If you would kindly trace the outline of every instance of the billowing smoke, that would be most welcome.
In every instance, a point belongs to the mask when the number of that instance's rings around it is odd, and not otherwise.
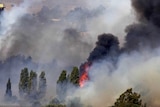
[[[126,28],[127,35],[126,38],[125,48],[130,51],[131,50],[139,50],[144,49],[144,45],[146,49],[147,48],[151,48],[151,49],[159,47],[160,38],[159,34],[160,20],[160,16],[159,8],[160,2],[157,0],[132,0],[132,4],[136,12],[137,17],[139,22],[136,24],[131,25]]]
[[[70,65],[72,64],[72,65],[83,60],[85,60],[87,55],[92,48],[92,42],[86,41],[90,38],[87,33],[83,33],[83,32],[79,26],[84,26],[85,29],[85,25],[84,25],[80,23],[84,21],[77,22],[78,18],[75,23],[72,18],[77,17],[80,13],[80,16],[85,16],[85,20],[89,20],[85,15],[90,13],[82,13],[85,11],[77,10],[73,12],[71,11],[65,15],[61,14],[60,9],[56,7],[52,9],[51,9],[47,7],[43,7],[40,12],[39,12],[34,15],[30,14],[26,14],[22,16],[19,20],[19,21],[14,24],[14,28],[10,31],[8,38],[7,37],[3,46],[2,44],[1,52],[3,52],[0,57],[3,59],[7,58],[13,55],[22,54],[28,56],[32,56],[32,58],[36,61],[43,61],[49,62],[55,59],[59,60],[59,61],[63,62],[63,60],[68,61],[76,55],[75,58],[75,62],[71,62]],[[77,43],[77,47],[75,47],[71,44],[74,44]],[[75,55],[71,55],[70,53],[71,52]],[[67,15],[71,13],[73,14],[71,15]],[[70,29],[71,30],[66,30],[66,29]],[[62,53],[61,55],[58,53]],[[70,19],[70,21],[67,20]],[[70,22],[73,21],[73,23]],[[77,33],[72,33],[75,32]]]
[[[119,0],[95,0],[94,4],[92,0],[70,0],[66,2],[65,0],[44,0],[35,13],[33,12],[31,7],[36,7],[34,3],[29,2],[30,5],[24,2],[18,6],[12,8],[9,12],[5,11],[2,19],[1,20],[3,24],[1,33],[0,59],[3,61],[0,63],[2,71],[1,72],[2,76],[11,77],[11,82],[13,79],[15,84],[18,83],[20,69],[26,66],[37,71],[45,70],[48,80],[48,92],[47,97],[51,97],[54,95],[57,76],[62,69],[69,69],[73,66],[78,65],[87,60],[87,64],[91,62],[89,69],[87,69],[87,76],[89,76],[89,80],[83,88],[79,89],[71,95],[68,95],[67,98],[74,97],[80,97],[83,103],[91,105],[94,107],[112,106],[118,95],[128,88],[133,87],[138,92],[140,92],[145,102],[154,107],[159,107],[159,96],[158,92],[159,88],[159,57],[160,53],[159,48],[159,25],[159,8],[160,2],[157,0],[124,0],[119,3]],[[136,14],[138,20],[135,20],[134,24],[130,24],[134,21],[134,15]],[[132,1],[132,6],[134,7],[135,13],[131,10],[131,3]],[[2,81],[7,81],[8,78],[1,78]],[[17,91],[16,86],[13,89],[13,93]],[[99,35],[96,45],[93,44],[96,42],[97,35]],[[5,18],[8,14],[10,17]],[[108,32],[110,33],[103,33]]]
[[[82,87],[84,86],[86,81],[90,80],[89,75],[88,77],[90,66],[92,66],[92,63],[100,61],[104,59],[105,59],[111,62],[111,63],[115,63],[117,61],[118,55],[120,51],[118,38],[114,36],[111,34],[103,34],[98,36],[98,41],[96,42],[96,46],[90,54],[88,58],[88,61],[81,65],[80,68],[80,78],[79,83],[81,88]]]
[[[114,36],[111,34],[103,34],[98,36],[98,41],[96,42],[96,46],[92,52],[91,52],[89,57],[88,60],[90,62],[96,61],[97,60],[101,60],[105,58],[109,58],[107,59],[111,58],[111,59],[116,57],[118,55],[119,51],[119,43],[118,38]]]
[[[144,101],[149,105],[147,106],[156,107],[160,106],[159,100],[160,96],[158,93],[159,88],[158,84],[159,78],[159,58],[160,52],[159,48],[160,44],[159,39],[160,41],[159,30],[159,21],[160,19],[159,14],[159,10],[160,2],[157,0],[132,0],[132,5],[135,10],[137,17],[138,21],[130,25],[125,29],[126,33],[125,42],[124,46],[120,50],[118,56],[118,61],[117,59],[116,64],[109,60],[108,59],[112,54],[108,56],[108,54],[99,54],[101,55],[96,54],[99,61],[95,61],[92,65],[88,73],[90,80],[84,88],[76,92],[81,94],[75,94],[75,96],[81,97],[84,103],[88,104],[92,104],[94,107],[98,107],[111,106],[120,93],[122,93],[126,88],[133,87],[135,91],[139,92],[142,96]],[[109,47],[104,49],[97,49],[97,47],[94,48],[93,52],[98,53],[105,53]],[[103,39],[106,44],[110,42],[107,40]],[[109,38],[109,35],[106,35],[106,38]],[[84,96],[81,96],[82,92]],[[107,52],[110,53],[110,51]],[[92,52],[91,55],[92,57]]]
[[[136,11],[138,16],[139,20],[145,23],[149,21],[151,23],[159,27],[160,27],[160,18],[159,14],[160,16],[160,10],[159,12],[160,8],[160,1],[158,0],[132,0],[132,4]]]
[[[26,15],[26,12],[30,4],[28,4],[30,3],[26,1],[20,4],[20,6],[16,7],[15,8],[14,6],[12,10],[8,12],[4,12],[2,13],[3,15],[1,17],[1,34],[0,32],[1,36],[6,34],[8,31],[12,29],[14,23],[15,24],[25,13]]]
[[[55,94],[53,89],[55,88],[56,82],[53,85],[53,81],[56,81],[58,77],[57,76],[62,69],[69,69],[73,66],[78,65],[86,59],[90,51],[92,50],[94,41],[93,39],[87,31],[87,26],[88,28],[87,22],[97,17],[102,15],[104,10],[105,10],[104,6],[99,6],[92,9],[88,8],[85,4],[85,1],[79,1],[73,2],[73,0],[68,1],[66,5],[63,0],[58,2],[55,0],[51,1],[49,0],[41,1],[33,0],[35,1],[29,0],[25,0],[23,1],[19,0],[17,5],[16,3],[8,10],[3,11],[1,15],[1,24],[0,31],[1,29],[0,35],[1,33],[0,42],[0,57],[1,61],[0,65],[1,67],[0,74],[1,79],[0,83],[1,87],[4,87],[2,90],[5,92],[5,84],[8,78],[10,77],[12,82],[13,95],[18,95],[17,82],[18,84],[19,78],[20,70],[26,67],[35,71],[39,72],[45,69],[48,80],[48,92]],[[6,1],[2,1],[2,3],[8,2],[12,2],[8,0]],[[77,18],[83,19],[79,22]],[[47,97],[51,97],[49,93]],[[13,2],[17,2],[16,0]]]
[[[120,19],[118,14],[116,17],[118,18],[111,20],[109,9],[117,6],[117,10],[121,10],[116,3],[111,1],[107,2],[102,0],[103,3],[97,3],[92,6],[87,2],[91,1],[79,1],[73,2],[72,0],[67,2],[67,5],[64,0],[58,2],[53,0],[54,1],[44,0],[42,6],[36,7],[33,2],[32,5],[26,8],[29,8],[29,10],[24,12],[19,19],[12,24],[12,29],[6,34],[7,38],[3,39],[1,51],[0,59],[5,59],[13,55],[22,54],[26,56],[32,56],[33,60],[38,62],[43,61],[49,62],[56,58],[57,59],[65,59],[68,61],[73,58],[67,56],[68,54],[59,55],[64,52],[61,51],[71,51],[67,48],[74,50],[74,55],[77,55],[77,60],[72,62],[71,65],[75,64],[79,64],[85,60],[92,49],[96,40],[98,32],[111,31],[108,25],[105,30],[101,31],[101,29],[97,29],[100,27],[97,25],[103,21],[106,26],[109,21],[112,28],[114,28],[115,22],[119,23],[123,16],[127,14],[129,15],[128,11],[121,15]],[[77,37],[79,41],[80,41],[82,46],[77,47],[79,48],[74,48],[72,44],[75,44],[72,42],[68,45],[64,44],[60,49],[58,46],[62,45],[63,41],[65,41],[65,29],[75,29],[79,33],[76,37],[74,34],[74,38]],[[32,12],[31,8],[41,8],[36,14]],[[107,24],[105,19],[100,18],[104,16],[106,18],[110,18],[109,20],[107,19]],[[124,1],[121,5],[126,6]],[[60,60],[61,63],[66,61]],[[129,4],[129,0],[125,1]],[[122,13],[122,11],[118,11],[118,13]],[[121,27],[115,26],[119,29]],[[12,10],[16,10],[13,7]],[[3,22],[5,25],[5,19]],[[79,52],[82,55],[78,55]],[[11,18],[14,19],[15,16]],[[88,44],[87,46],[83,44]],[[11,14],[15,15],[14,13]]]

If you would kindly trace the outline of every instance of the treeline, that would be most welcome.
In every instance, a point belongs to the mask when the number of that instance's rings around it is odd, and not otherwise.
[[[67,105],[65,100],[68,94],[69,95],[70,95],[74,93],[75,90],[76,92],[77,88],[80,88],[79,82],[80,76],[80,72],[78,68],[79,67],[73,67],[72,71],[70,72],[72,73],[69,73],[65,70],[64,70],[61,72],[59,77],[57,81],[57,88],[56,86],[57,97],[50,101],[49,105],[45,106],[48,107],[83,107],[83,105],[80,100],[80,98],[78,98],[70,99],[67,103]]]
[[[45,96],[47,88],[47,81],[45,76],[45,72],[43,70],[38,77],[37,73],[31,70],[30,72],[28,69],[29,68],[25,68],[21,70],[19,83],[18,87],[19,89],[19,95],[21,99],[22,100],[18,101],[16,96],[12,96],[11,84],[11,80],[9,78],[6,86],[5,101],[8,102],[19,102],[23,101],[27,102],[31,104],[35,104],[42,105],[40,104],[41,98],[42,100]]]
[[[67,71],[65,70],[62,71],[60,75],[58,81],[57,79],[57,84],[61,84],[64,83],[64,84],[68,82],[69,82],[74,85],[77,86],[79,86],[79,71],[78,67],[73,67],[73,69],[71,73],[72,74],[67,74]]]
[[[19,94],[22,101],[29,102],[34,107],[41,107],[41,98],[42,100],[45,96],[47,88],[47,80],[45,76],[45,72],[43,70],[38,77],[37,73],[31,70],[30,72],[27,67],[21,70],[21,71],[19,83]],[[80,98],[76,98],[72,99],[66,103],[65,100],[67,96],[67,93],[74,93],[74,91],[78,88],[80,88],[79,83],[79,77],[80,79],[79,71],[78,67],[73,67],[73,68],[70,74],[68,74],[66,70],[63,70],[60,75],[57,81],[57,90],[56,88],[57,93],[57,97],[50,101],[50,103],[45,107],[93,107],[91,106],[84,106],[81,102]],[[128,89],[123,93],[122,93],[112,106],[109,107],[147,107],[147,105],[142,102],[140,94],[139,94],[135,92],[134,93],[132,89]],[[6,90],[5,99],[9,101],[14,101],[17,99],[16,96],[12,96],[11,84],[11,80],[9,78],[8,81],[6,85]]]
[[[65,70],[62,71],[57,81],[57,85],[56,89],[57,95],[57,99],[61,102],[65,102],[65,100],[67,93],[75,91],[74,90],[75,87],[75,89],[79,87],[79,71],[78,67],[73,67],[73,69],[71,73],[72,74],[67,74],[67,71]],[[71,88],[72,86],[73,88]]]
[[[23,68],[25,69],[22,69],[20,76],[19,87],[19,93],[20,97],[28,100],[37,100],[42,99],[45,95],[47,86],[46,81],[45,73],[43,70],[39,76],[39,81],[38,83],[40,84],[37,84],[37,76],[38,76],[36,72],[32,71],[31,69],[30,73],[27,68]]]
[[[32,70],[30,71],[29,72],[28,68],[25,68],[21,70],[19,83],[18,86],[19,91],[19,95],[21,99],[20,101],[24,101],[28,102],[32,104],[36,104],[40,105],[40,102],[45,96],[47,88],[47,80],[45,76],[45,72],[43,71],[41,72],[39,76],[38,76],[36,72]],[[57,96],[56,98],[52,100],[50,104],[53,105],[56,101],[56,105],[64,105],[62,104],[63,102],[64,104],[67,93],[68,92],[72,90],[69,90],[70,85],[71,86],[77,88],[79,87],[79,71],[78,67],[73,67],[73,69],[71,73],[69,74],[68,75],[66,70],[64,70],[62,71],[57,81],[57,89],[56,87]],[[5,101],[8,102],[18,102],[17,97],[12,95],[11,82],[10,78],[9,78],[7,83],[6,86]]]

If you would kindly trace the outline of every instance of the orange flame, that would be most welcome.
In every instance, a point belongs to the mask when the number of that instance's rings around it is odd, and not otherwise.
[[[88,72],[89,72],[90,67],[90,63],[84,63],[86,64],[82,65],[83,67],[83,71],[81,72],[83,72],[81,76],[80,75],[79,84],[81,88],[84,86],[85,82],[89,80]]]

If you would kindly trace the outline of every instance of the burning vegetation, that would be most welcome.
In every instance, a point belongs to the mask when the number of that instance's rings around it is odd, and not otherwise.
[[[106,59],[112,62],[116,62],[117,60],[118,55],[120,51],[118,38],[114,36],[111,34],[103,34],[98,36],[98,41],[96,42],[96,46],[90,54],[90,56],[88,58],[88,62],[86,62],[80,66],[80,78],[79,83],[80,87],[83,87],[85,83],[85,82],[89,80],[89,70],[92,65],[92,63],[99,61],[105,58]]]
[[[79,84],[81,88],[85,85],[85,81],[86,83],[89,79],[89,72],[91,64],[90,62],[87,62],[85,63],[80,66],[80,70],[81,74],[80,75]]]

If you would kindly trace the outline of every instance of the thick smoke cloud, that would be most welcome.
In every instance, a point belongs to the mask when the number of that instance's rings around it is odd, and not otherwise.
[[[55,22],[51,20],[50,16],[45,15],[51,13],[49,12],[52,11],[45,7],[35,16],[28,14],[24,15],[20,20],[19,22],[14,25],[15,27],[11,32],[10,36],[6,39],[4,46],[1,49],[3,53],[1,55],[1,59],[9,57],[13,55],[22,54],[28,56],[32,56],[35,61],[52,61],[54,58],[61,59],[69,58],[65,60],[71,61],[69,59],[74,57],[74,56],[70,56],[70,57],[66,55],[70,55],[69,51],[72,47],[73,54],[76,55],[77,60],[75,60],[76,62],[71,63],[74,64],[81,61],[84,56],[87,56],[88,52],[92,49],[92,44],[88,43],[89,42],[84,39],[89,38],[84,36],[87,34],[84,34],[77,30],[77,31],[73,29],[67,28],[67,24],[63,21]],[[65,29],[70,29],[70,32],[77,32],[75,33],[67,33]],[[75,47],[71,44],[76,44],[77,42],[77,47]],[[68,57],[63,58],[64,54]],[[48,55],[46,57],[45,53],[46,54]],[[6,51],[6,47],[8,47],[7,49]],[[58,53],[62,53],[61,55]],[[61,48],[57,47],[60,46]],[[64,25],[64,26],[61,25],[65,24]]]
[[[61,45],[62,42],[63,44],[63,38],[65,29],[76,29],[80,34],[82,38],[78,41],[83,41],[83,43],[89,44],[88,51],[83,50],[79,51],[78,47],[75,51],[74,50],[76,56],[78,60],[76,64],[79,64],[85,60],[93,47],[94,42],[96,41],[97,35],[99,32],[103,32],[106,30],[111,29],[108,27],[102,31],[99,28],[98,24],[104,22],[105,26],[109,22],[111,26],[115,26],[114,25],[116,21],[118,24],[119,19],[122,19],[123,15],[125,16],[128,11],[122,15],[122,11],[118,11],[118,13],[121,13],[121,18],[117,17],[120,15],[114,16],[118,18],[112,21],[112,19],[111,21],[109,10],[113,8],[113,7],[117,7],[117,10],[121,10],[119,6],[119,9],[115,3],[116,2],[111,2],[110,4],[105,1],[100,1],[103,3],[98,3],[98,2],[92,6],[87,3],[91,1],[75,1],[69,0],[66,5],[65,1],[54,1],[46,0],[41,2],[44,6],[43,5],[41,10],[37,13],[31,14],[27,14],[26,12],[17,20],[15,24],[12,24],[12,28],[9,34],[6,35],[10,36],[6,38],[2,41],[2,45],[0,59],[4,60],[5,59],[13,55],[22,54],[26,56],[32,56],[33,60],[38,62],[39,60],[48,62],[53,60],[54,58],[61,59],[65,59],[68,57],[67,61],[68,61],[73,58],[67,56],[67,53],[65,58],[61,58],[61,56],[65,56],[65,54],[60,55],[59,53],[64,53],[60,51],[62,51],[66,49],[70,47],[69,46],[65,48],[65,49],[56,47],[57,46]],[[101,19],[104,15],[106,18],[110,18],[107,22],[106,24],[105,19]],[[36,7],[33,3],[31,7],[36,8]],[[122,5],[125,6],[125,2],[123,2]],[[82,48],[82,47],[86,49],[86,47],[80,46],[82,50]],[[78,54],[76,53],[81,53],[78,58]],[[75,64],[74,60],[71,65]],[[60,60],[60,62],[64,62],[66,61]],[[43,46],[43,49],[39,48]],[[82,36],[82,35],[86,35],[87,36]],[[116,12],[115,15],[117,14]],[[72,44],[74,43],[69,43]]]
[[[98,36],[98,41],[96,42],[96,46],[92,52],[91,52],[89,57],[88,60],[90,62],[92,62],[96,60],[102,60],[104,58],[111,58],[111,59],[117,56],[119,52],[119,43],[118,38],[114,36],[111,34],[103,34]]]
[[[160,1],[158,0],[132,0],[132,4],[136,11],[139,19],[141,21],[148,21],[154,24],[155,25],[160,27]]]
[[[34,13],[25,9],[24,10],[21,15],[16,16],[15,20],[8,24],[9,28],[2,36],[1,42],[0,57],[3,60],[0,64],[3,69],[2,74],[6,74],[9,78],[11,76],[15,83],[18,83],[17,75],[19,76],[20,69],[26,66],[37,71],[45,70],[48,80],[48,92],[47,97],[51,98],[55,92],[56,81],[62,69],[69,69],[73,66],[78,65],[83,62],[88,58],[88,61],[94,62],[89,71],[90,80],[84,88],[76,90],[76,92],[68,95],[67,97],[80,97],[83,103],[87,105],[93,105],[93,107],[98,107],[111,106],[119,95],[128,88],[133,87],[135,91],[140,92],[145,102],[148,102],[148,106],[159,107],[159,83],[157,82],[159,79],[159,57],[160,53],[159,51],[160,35],[159,29],[160,25],[159,16],[159,6],[160,2],[157,0],[131,0],[133,8],[135,9],[138,20],[136,20],[134,24],[129,25],[134,19],[131,12],[130,0],[124,0],[119,3],[119,0],[95,0],[94,4],[92,0],[70,0],[66,2],[65,0],[46,0],[42,2],[42,6],[38,12]],[[98,41],[96,45],[92,44],[96,41],[98,35]],[[114,34],[101,34],[105,32],[109,32]],[[1,78],[3,82],[7,80],[6,78]],[[19,54],[23,56],[20,58],[16,56]],[[111,59],[116,59],[113,64]],[[128,25],[126,29],[124,35],[124,28]],[[124,41],[121,40],[125,40],[125,45],[122,45]],[[22,65],[20,60],[24,60]],[[18,65],[17,69],[12,69]],[[31,60],[28,56],[32,56]],[[3,23],[7,22],[4,19]],[[113,35],[119,35],[116,37]],[[5,69],[9,67],[11,69]],[[16,91],[16,88],[12,89]],[[12,14],[15,15],[14,11]],[[119,44],[122,48],[120,49]],[[10,57],[15,55],[15,57]],[[7,71],[7,73],[3,72]]]
[[[89,75],[91,79],[88,83],[86,83],[85,87],[76,91],[75,95],[71,96],[72,97],[80,97],[82,101],[84,104],[93,105],[93,107],[100,107],[109,106],[113,105],[115,101],[119,96],[122,93],[127,89],[132,87],[135,91],[141,94],[142,98],[143,101],[147,103],[147,106],[152,107],[159,107],[159,100],[160,96],[158,91],[160,88],[158,84],[159,84],[159,55],[159,49],[157,50],[152,50],[152,52],[146,50],[146,51],[141,53],[137,52],[134,52],[130,54],[123,54],[120,56],[116,67],[111,62],[106,60],[102,60],[98,62],[95,62],[91,67],[89,73]],[[112,71],[112,73],[109,72]]]
[[[153,48],[157,48],[160,44],[159,45],[160,40],[159,42],[160,38],[159,33],[159,28],[155,27],[154,25],[148,24],[133,24],[135,25],[131,25],[126,28],[127,35],[126,36],[126,40],[125,47],[124,47],[127,51],[140,50],[138,51],[145,49],[143,48],[148,48],[152,49]]]
[[[97,61],[92,65],[90,69],[89,74],[91,81],[87,83],[86,87],[76,92],[81,94],[75,94],[75,96],[80,96],[85,104],[93,104],[94,107],[103,107],[106,103],[106,106],[111,106],[119,95],[127,89],[131,87],[142,95],[142,99],[146,102],[149,107],[159,107],[160,105],[159,100],[160,96],[158,91],[159,89],[158,80],[159,82],[159,57],[160,53],[159,45],[160,47],[159,24],[160,19],[159,14],[159,8],[160,2],[157,0],[132,0],[132,5],[136,12],[137,17],[138,21],[131,25],[127,26],[126,31],[125,43],[121,50],[117,61],[116,66],[110,61],[107,60],[107,56],[106,54],[101,55],[104,57],[106,56],[103,60]],[[97,52],[104,52],[102,48]],[[114,71],[111,74],[110,71]],[[86,100],[90,98],[92,100]],[[107,43],[107,40],[104,42]],[[97,59],[101,59],[100,57]]]
[[[137,17],[139,21],[137,24],[134,24],[127,27],[126,30],[127,35],[126,36],[126,41],[125,46],[124,48],[129,51],[134,50],[140,50],[145,47],[146,48],[155,48],[159,47],[160,43],[159,28],[160,19],[159,15],[160,15],[159,9],[160,3],[158,0],[132,0],[132,4],[136,12]]]
[[[51,20],[51,16],[45,15],[47,14],[45,13],[50,14],[51,11],[54,12],[48,8],[44,7],[40,12],[35,15],[27,14],[23,15],[18,21],[19,22],[14,23],[14,28],[11,29],[10,32],[5,35],[6,36],[3,40],[2,43],[1,52],[0,50],[1,55],[0,57],[3,61],[4,64],[0,64],[3,66],[0,73],[2,78],[1,79],[1,87],[4,87],[7,80],[10,77],[13,84],[13,90],[17,90],[15,95],[18,95],[17,82],[18,84],[19,78],[20,70],[24,68],[25,67],[29,67],[29,69],[33,69],[35,71],[39,72],[45,69],[47,78],[49,78],[47,82],[48,82],[48,92],[52,93],[52,95],[55,94],[55,90],[56,82],[52,83],[58,79],[59,71],[60,73],[62,69],[67,69],[73,66],[77,65],[87,58],[88,57],[86,57],[92,48],[93,46],[85,39],[89,40],[87,34],[84,34],[77,30],[72,28],[66,28],[68,27],[64,20],[56,22],[58,21]],[[26,58],[29,56],[33,57],[32,58],[28,63]],[[21,55],[24,57],[20,58],[18,57],[21,57],[16,55]],[[60,15],[54,15],[56,16],[52,18],[55,18],[59,16]],[[51,97],[50,94],[47,94],[48,97]],[[57,13],[56,9],[52,9],[56,11],[55,13]],[[16,56],[13,59],[12,56]],[[43,63],[44,64],[39,64],[39,63]],[[15,91],[12,92],[15,93]],[[3,97],[3,92],[2,95]]]
[[[28,67],[33,70],[39,72],[45,69],[48,80],[48,84],[52,84],[48,86],[48,92],[53,93],[54,96],[55,91],[52,89],[55,89],[56,82],[53,84],[53,81],[57,80],[57,76],[62,69],[69,69],[73,66],[78,65],[85,60],[86,60],[89,53],[93,47],[93,41],[89,33],[80,29],[83,28],[87,28],[86,22],[103,14],[104,8],[103,6],[97,7],[99,8],[90,9],[85,6],[85,1],[79,1],[74,2],[71,0],[64,4],[65,1],[56,1],[58,0],[52,1],[48,0],[42,2],[26,0],[20,3],[20,5],[18,0],[18,5],[15,3],[11,10],[5,10],[2,15],[1,20],[1,25],[0,49],[1,69],[0,73],[1,77],[1,87],[4,87],[2,90],[5,92],[4,86],[8,78],[10,77],[12,82],[13,88],[13,94],[18,96],[17,82],[18,84],[19,78],[20,70],[24,68],[24,67]],[[36,8],[40,9],[36,13],[32,12],[32,8]],[[76,20],[79,16],[84,17],[81,21]],[[37,2],[41,4],[40,7],[36,5]],[[51,94],[47,94],[49,98]],[[11,2],[10,0],[5,2]],[[30,60],[28,62],[28,56]]]

